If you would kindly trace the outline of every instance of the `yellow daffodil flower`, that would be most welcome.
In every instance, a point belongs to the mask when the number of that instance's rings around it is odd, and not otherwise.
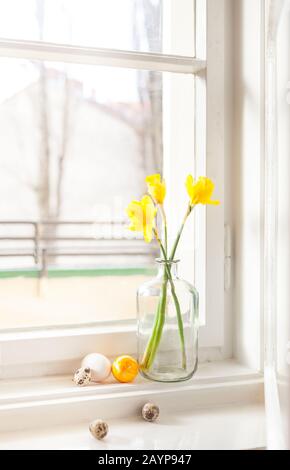
[[[150,243],[152,239],[152,231],[155,226],[155,217],[157,212],[153,202],[151,198],[147,194],[139,201],[133,201],[127,206],[126,212],[131,222],[130,226],[128,228],[133,231],[138,231],[143,233],[144,238],[147,243]]]
[[[201,204],[205,205],[209,204],[214,205],[218,205],[220,201],[216,200],[212,200],[211,197],[213,193],[214,189],[214,183],[209,178],[205,177],[200,177],[196,182],[193,178],[192,175],[188,175],[185,183],[186,187],[190,200],[190,205],[193,206],[197,204]]]
[[[165,198],[166,192],[166,186],[164,180],[162,180],[160,174],[152,174],[154,175],[147,176],[146,181],[148,188],[148,192],[153,199],[156,203],[162,205]]]

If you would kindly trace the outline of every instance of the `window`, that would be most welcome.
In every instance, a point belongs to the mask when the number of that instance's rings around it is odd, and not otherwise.
[[[0,101],[0,130],[1,199],[0,216],[0,267],[1,311],[0,328],[4,330],[62,326],[92,326],[102,323],[118,322],[133,319],[135,314],[135,289],[146,276],[152,275],[157,248],[154,244],[148,246],[125,230],[124,207],[133,196],[137,196],[147,173],[159,171],[164,172],[172,199],[168,199],[168,211],[172,218],[172,231],[180,218],[184,202],[180,198],[186,173],[209,174],[217,183],[219,198],[223,200],[223,162],[225,147],[224,124],[223,10],[213,1],[189,0],[184,2],[152,0],[122,2],[122,10],[118,1],[28,1],[25,6],[25,21],[19,26],[13,15],[17,9],[20,17],[24,2],[13,0],[8,6],[0,0],[0,66],[2,81]],[[212,212],[199,210],[194,224],[188,226],[180,256],[183,261],[182,273],[198,287],[201,299],[201,346],[219,347],[223,345],[224,265],[224,220],[222,207]],[[109,288],[117,293],[108,296]]]
[[[87,323],[135,318],[135,292],[139,283],[154,273],[154,259],[158,254],[155,244],[145,245],[141,239],[127,230],[124,209],[131,199],[141,196],[146,175],[162,169],[162,73],[96,66],[37,61],[32,62],[25,59],[3,58],[0,62],[3,100],[0,107],[1,191],[2,201],[0,227],[2,236],[0,258],[2,273],[2,328]],[[115,296],[104,296],[109,289],[113,289]]]
[[[194,56],[194,0],[183,0],[184,5],[181,9],[178,0],[171,0],[167,2],[160,0],[143,0],[139,1],[131,0],[77,0],[26,0],[24,4],[21,0],[12,0],[8,2],[1,0],[0,5],[0,23],[1,37],[4,38],[74,45],[101,48],[107,48],[188,56]],[[179,23],[181,19],[187,35],[175,35],[173,28],[173,21]]]

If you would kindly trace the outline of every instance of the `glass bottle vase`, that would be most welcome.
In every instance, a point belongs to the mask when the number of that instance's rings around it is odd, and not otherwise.
[[[189,283],[179,278],[177,273],[178,261],[172,261],[156,260],[159,266],[158,273],[156,277],[140,286],[137,293],[138,326],[137,330],[138,352],[138,358],[141,374],[148,379],[161,382],[175,382],[189,380],[197,370],[198,358],[198,294],[195,288]]]

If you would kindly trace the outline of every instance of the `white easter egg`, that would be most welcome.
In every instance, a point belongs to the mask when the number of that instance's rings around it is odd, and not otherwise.
[[[82,368],[88,367],[91,371],[91,380],[94,382],[102,382],[110,375],[111,371],[111,363],[108,358],[101,354],[97,353],[92,353],[86,356],[85,356],[82,362]]]

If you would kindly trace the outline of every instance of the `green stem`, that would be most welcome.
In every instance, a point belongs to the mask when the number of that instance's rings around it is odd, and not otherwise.
[[[167,232],[167,225],[165,225],[164,228],[164,233],[165,243],[165,247],[166,259],[167,257],[167,249],[168,251],[167,242],[168,237]]]
[[[166,258],[167,260],[168,242],[167,223],[166,213],[165,212],[163,204],[161,204],[160,207],[161,214],[164,226],[164,236],[165,248]]]
[[[149,369],[154,361],[157,350],[160,342],[164,324],[165,320],[165,312],[167,293],[167,274],[165,270],[164,272],[162,290],[158,305],[151,337],[148,343],[142,360],[141,367],[144,369]]]
[[[165,314],[167,295],[167,276],[164,276],[161,298],[160,307],[158,314],[156,329],[154,335],[154,340],[152,345],[149,351],[149,356],[146,362],[146,368],[149,369],[154,361],[161,339],[164,325],[165,321]]]
[[[181,344],[182,354],[182,367],[186,370],[186,356],[184,334],[182,315],[171,274],[170,268],[167,263],[167,259],[165,250],[158,235],[157,231],[154,232],[161,249],[165,263],[165,268],[163,282],[162,291],[157,310],[151,337],[146,348],[141,365],[145,369],[149,369],[153,362],[161,340],[165,319],[165,313],[167,294],[167,284],[169,279],[172,295],[176,310],[178,322],[178,326]]]
[[[154,325],[152,330],[152,334],[147,344],[146,349],[144,353],[143,358],[141,363],[142,367],[147,368],[147,365],[155,339],[156,335],[157,328],[159,320],[160,309],[161,305],[161,296],[160,296],[155,316]]]
[[[173,261],[179,241],[185,225],[185,223],[192,210],[194,206],[192,206],[189,204],[184,218],[178,233],[174,244],[169,258],[169,261]]]
[[[184,332],[183,321],[180,307],[178,299],[175,290],[174,284],[171,277],[169,280],[171,287],[172,296],[174,301],[177,316],[179,333],[180,337],[182,352],[182,368],[186,370],[186,354],[185,345]]]
[[[178,298],[176,294],[174,282],[173,282],[170,268],[167,262],[166,263],[165,268],[167,272],[167,276],[171,287],[171,291],[175,306],[177,316],[179,333],[180,337],[182,353],[182,366],[185,370],[186,368],[186,356],[185,345],[184,332],[183,321],[179,302]],[[167,260],[165,254],[164,249],[161,244],[161,246],[160,247],[164,257],[165,261],[168,261]]]

